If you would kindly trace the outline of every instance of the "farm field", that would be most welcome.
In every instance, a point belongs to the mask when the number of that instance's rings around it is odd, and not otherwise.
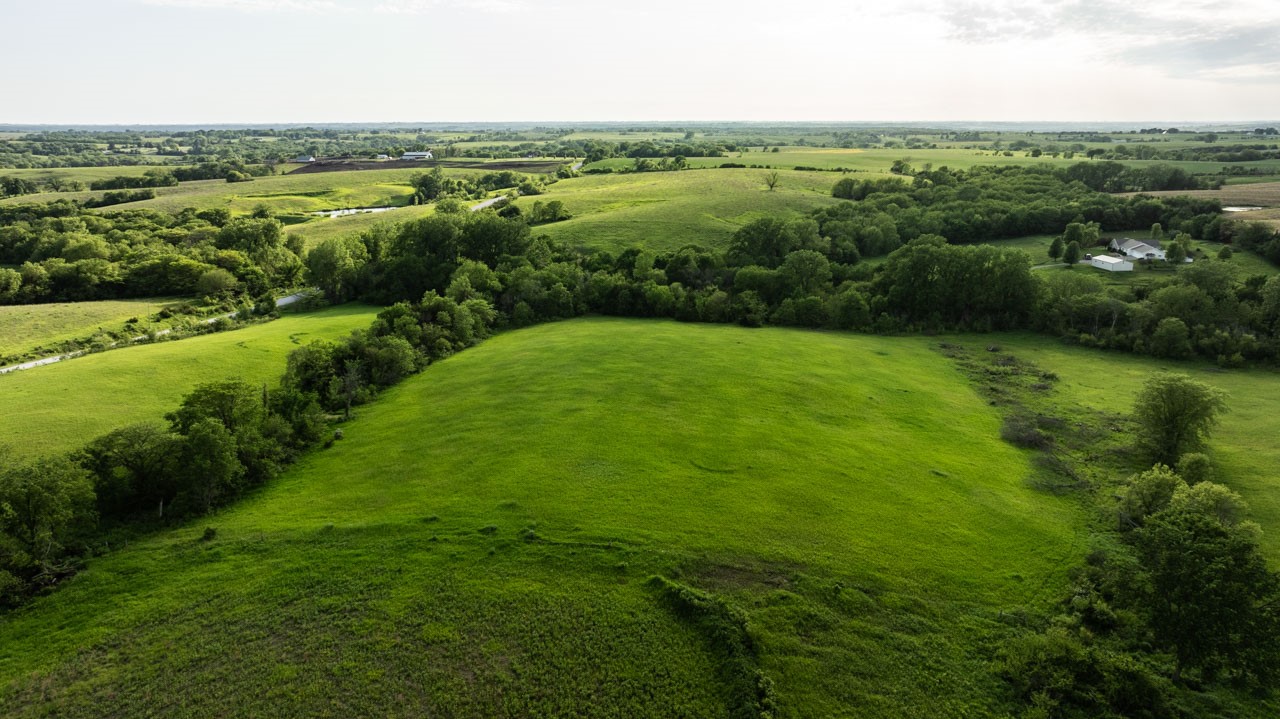
[[[140,335],[155,326],[146,319],[167,305],[177,303],[178,299],[154,298],[109,301],[0,306],[0,358],[28,355],[42,348],[52,348],[61,342],[85,339],[102,332],[116,332],[124,329],[128,319],[137,318],[141,321],[132,327]],[[8,364],[0,359],[0,365]]]
[[[789,212],[797,214],[840,202],[831,197],[831,187],[839,176],[833,173],[780,171],[780,181],[775,191],[770,192],[763,182],[765,171],[746,169],[631,173],[615,175],[593,175],[561,181],[549,187],[544,195],[520,198],[516,203],[526,209],[536,201],[560,200],[573,216],[570,220],[533,227],[534,235],[544,234],[573,247],[614,251],[642,246],[655,251],[673,250],[690,243],[723,250],[734,232],[741,226],[760,217]]]
[[[108,351],[29,370],[0,375],[0,437],[16,439],[3,441],[17,458],[26,458],[75,449],[89,440],[122,425],[138,422],[160,422],[165,413],[175,408],[183,395],[199,383],[235,377],[249,381],[274,383],[283,372],[286,354],[296,347],[316,339],[339,337],[355,329],[367,327],[379,309],[368,305],[350,304],[315,312],[283,315],[280,319],[231,331]]]
[[[664,575],[732,602],[745,612],[764,672],[776,685],[781,717],[1005,714],[987,648],[1008,630],[1001,612],[1048,607],[1062,595],[1067,569],[1087,551],[1076,501],[1029,488],[1029,455],[999,440],[1000,417],[929,340],[617,319],[580,319],[501,334],[393,388],[346,427],[346,439],[305,459],[259,493],[228,510],[101,558],[52,596],[41,598],[0,626],[0,696],[12,716],[99,716],[104,705],[117,712],[217,713],[221,707],[276,716],[400,714],[724,717],[732,688],[718,644],[670,609],[648,577]],[[213,540],[199,542],[205,526],[217,528]]]
[[[918,170],[928,164],[935,168],[969,169],[975,166],[1040,166],[1065,167],[1088,160],[1080,153],[1071,159],[1046,155],[1031,157],[1024,151],[1015,151],[1011,157],[995,151],[955,147],[923,148],[919,149],[891,148],[849,149],[781,145],[776,152],[762,152],[760,147],[747,152],[731,152],[725,157],[687,157],[690,168],[717,168],[726,163],[766,166],[782,169],[798,167],[812,167],[824,170],[847,170],[855,172],[887,173],[895,161],[903,160]],[[1174,165],[1192,173],[1215,173],[1221,170],[1225,163],[1201,161],[1123,160],[1122,164],[1137,168],[1160,164]],[[623,171],[634,166],[634,160],[627,158],[612,158],[586,165],[583,169],[607,168]],[[1280,176],[1280,159],[1254,162],[1233,163],[1233,166],[1262,169]]]
[[[54,178],[65,180],[79,180],[87,185],[91,182],[122,176],[141,176],[148,171],[158,169],[158,165],[122,165],[118,166],[86,167],[56,168],[0,168],[0,176],[11,176],[34,181],[42,181]],[[53,193],[54,198],[64,193]]]
[[[1280,182],[1270,181],[1268,182],[1255,182],[1243,184],[1229,184],[1218,190],[1172,191],[1148,192],[1143,194],[1155,196],[1187,196],[1217,199],[1224,206],[1245,206],[1280,207]],[[1249,213],[1240,213],[1241,217]]]
[[[309,212],[356,207],[397,206],[409,205],[413,194],[410,178],[430,168],[391,170],[365,170],[276,175],[256,178],[250,182],[228,183],[222,180],[208,180],[185,182],[173,187],[157,188],[154,199],[115,205],[103,210],[149,208],[172,212],[188,207],[200,209],[225,208],[236,214],[247,214],[259,205],[265,205],[281,215],[301,215]],[[0,200],[0,204],[36,203],[61,198],[81,199],[102,194],[102,192],[78,192],[29,195]],[[449,169],[448,174],[471,175],[484,174],[481,170]]]
[[[1225,371],[1206,363],[1168,361],[1072,346],[1033,335],[1006,335],[997,340],[1007,350],[1061,376],[1061,392],[1082,405],[1111,412],[1129,412],[1136,392],[1152,373],[1164,370],[1184,372],[1229,393],[1229,409],[1209,445],[1215,462],[1220,467],[1220,480],[1242,494],[1264,531],[1262,543],[1274,564],[1280,564],[1280,479],[1280,448],[1273,439],[1280,434],[1280,417],[1274,410],[1280,403],[1280,374],[1266,369]]]

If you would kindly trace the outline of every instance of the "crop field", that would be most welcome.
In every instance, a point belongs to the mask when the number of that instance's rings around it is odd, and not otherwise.
[[[66,341],[86,339],[103,332],[116,332],[122,330],[129,319],[138,318],[139,322],[131,326],[139,335],[157,327],[146,319],[166,305],[178,301],[164,298],[0,306],[0,358],[28,355],[42,348],[49,348]],[[9,364],[1,359],[0,364]]]
[[[656,250],[672,250],[691,243],[723,250],[735,230],[754,219],[781,213],[801,213],[840,201],[831,197],[831,188],[839,176],[833,173],[780,171],[780,183],[772,193],[764,183],[764,170],[734,169],[709,171],[655,172],[586,176],[557,182],[541,196],[521,198],[518,203],[526,209],[535,201],[561,200],[573,217],[569,220],[533,227],[534,235],[545,234],[570,246],[614,251],[636,246]]]
[[[379,309],[366,305],[350,304],[311,313],[287,314],[277,320],[232,331],[108,351],[0,376],[0,438],[17,457],[29,457],[75,449],[89,440],[121,425],[146,421],[160,422],[165,413],[175,408],[183,395],[198,383],[236,377],[252,382],[274,383],[284,371],[285,356],[291,350],[314,339],[337,338],[355,329],[367,327]]]
[[[999,343],[1007,350],[1059,375],[1062,379],[1061,392],[1083,405],[1111,412],[1128,412],[1138,389],[1150,374],[1163,370],[1183,372],[1229,393],[1229,409],[1210,443],[1211,453],[1220,470],[1220,480],[1242,494],[1264,530],[1262,543],[1274,563],[1280,563],[1280,447],[1274,440],[1280,433],[1280,417],[1274,409],[1280,405],[1280,374],[1263,369],[1226,371],[1205,363],[1168,361],[1137,357],[1128,354],[1075,347],[1032,335],[999,336]]]
[[[922,149],[890,148],[855,149],[823,148],[783,145],[776,151],[761,152],[761,148],[754,148],[750,151],[729,153],[726,157],[688,157],[689,166],[697,168],[717,168],[726,163],[766,166],[783,169],[810,167],[826,170],[844,169],[856,172],[888,172],[895,161],[904,160],[917,169],[930,165],[935,168],[946,166],[955,169],[967,169],[981,165],[1012,166],[1042,166],[1065,167],[1088,160],[1080,153],[1071,159],[1046,155],[1031,157],[1026,151],[1016,151],[1009,157],[1000,152],[958,147],[945,147]],[[1198,161],[1125,160],[1121,164],[1137,168],[1158,164],[1174,165],[1192,173],[1210,174],[1222,171],[1224,163]],[[606,168],[624,170],[634,166],[634,160],[626,158],[613,158],[586,165],[584,169]],[[1280,175],[1280,159],[1255,162],[1233,163],[1233,166],[1262,169],[1271,174]]]
[[[1227,185],[1218,190],[1174,191],[1164,191],[1143,193],[1155,196],[1167,196],[1171,195],[1209,198],[1219,200],[1223,206],[1245,206],[1280,207],[1280,182],[1272,181]]]
[[[1061,596],[1068,568],[1087,551],[1076,501],[1029,488],[1029,455],[999,440],[1000,417],[928,340],[616,319],[581,319],[502,334],[392,389],[345,428],[346,437],[231,509],[95,560],[75,580],[0,624],[0,700],[13,716],[99,716],[107,705],[117,714],[204,715],[235,705],[239,713],[277,716],[434,715],[723,717],[734,698],[722,642],[670,605],[649,577],[664,575],[742,608],[766,675],[776,684],[781,717],[998,715],[1008,711],[989,665],[991,644],[1009,630],[1001,612],[1049,606]]]

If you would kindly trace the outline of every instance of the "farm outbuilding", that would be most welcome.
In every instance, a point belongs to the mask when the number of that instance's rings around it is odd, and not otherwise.
[[[1091,258],[1090,262],[1092,266],[1103,270],[1115,272],[1122,272],[1133,271],[1133,263],[1125,259],[1103,255],[1096,255]]]
[[[405,152],[400,159],[403,160],[430,160],[434,158],[432,151],[428,151],[421,152]]]
[[[315,157],[310,155],[302,155],[295,158],[293,162],[300,163],[310,163],[315,162]]]

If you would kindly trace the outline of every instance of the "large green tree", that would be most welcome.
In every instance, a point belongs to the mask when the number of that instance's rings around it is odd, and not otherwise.
[[[1174,466],[1183,453],[1201,448],[1221,415],[1227,411],[1226,396],[1222,391],[1182,374],[1162,373],[1149,378],[1136,397],[1133,413],[1139,427],[1138,445],[1155,461]]]

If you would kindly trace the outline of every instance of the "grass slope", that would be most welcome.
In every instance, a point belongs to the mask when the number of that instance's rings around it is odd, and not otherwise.
[[[1159,371],[1183,372],[1229,393],[1228,405],[1231,411],[1224,416],[1210,443],[1211,455],[1218,466],[1219,480],[1238,491],[1250,505],[1254,517],[1263,527],[1262,545],[1273,562],[1280,562],[1280,478],[1280,447],[1273,439],[1280,434],[1280,417],[1274,409],[1280,405],[1280,374],[1264,369],[1225,371],[1206,363],[1161,360],[1071,346],[1032,335],[1015,335],[1000,338],[1000,343],[1008,350],[1060,375],[1063,381],[1062,391],[1086,406],[1111,412],[1130,412],[1137,392],[1148,377]]]
[[[560,200],[574,217],[566,221],[535,227],[534,234],[545,234],[570,246],[617,251],[640,246],[657,251],[672,250],[693,242],[704,246],[724,249],[736,229],[759,217],[790,213],[798,214],[839,201],[831,197],[831,188],[840,176],[833,173],[781,171],[778,188],[770,193],[764,183],[764,170],[732,169],[720,170],[636,173],[588,176],[557,182],[542,196],[521,198],[518,203],[526,209],[536,201]]]
[[[151,324],[144,321],[171,301],[164,299],[133,299],[87,302],[0,306],[0,357],[21,355],[65,341],[88,338],[102,331],[117,331],[124,327],[126,321],[135,317],[139,319],[139,335]]]
[[[145,710],[176,716],[218,715],[227,707],[275,716],[426,715],[457,716],[726,716],[725,680],[716,642],[661,603],[645,578],[662,573],[727,598],[745,611],[764,671],[777,682],[782,716],[991,715],[1004,711],[986,659],[1003,610],[1058,600],[1066,567],[1080,556],[1075,504],[1027,488],[1028,457],[999,440],[999,418],[929,341],[613,319],[583,319],[502,334],[389,391],[350,425],[335,448],[311,456],[257,495],[220,515],[95,561],[69,585],[0,624],[0,694],[13,716],[130,714]],[[198,541],[205,524],[218,527],[215,541]]]
[[[75,449],[90,439],[125,424],[146,421],[161,421],[163,414],[175,408],[183,395],[198,383],[236,376],[252,382],[275,382],[283,372],[286,353],[313,339],[337,337],[368,325],[378,310],[366,305],[350,304],[313,313],[288,314],[278,320],[232,331],[174,341],[118,349],[0,376],[0,444],[7,444],[16,457],[26,457]]]

